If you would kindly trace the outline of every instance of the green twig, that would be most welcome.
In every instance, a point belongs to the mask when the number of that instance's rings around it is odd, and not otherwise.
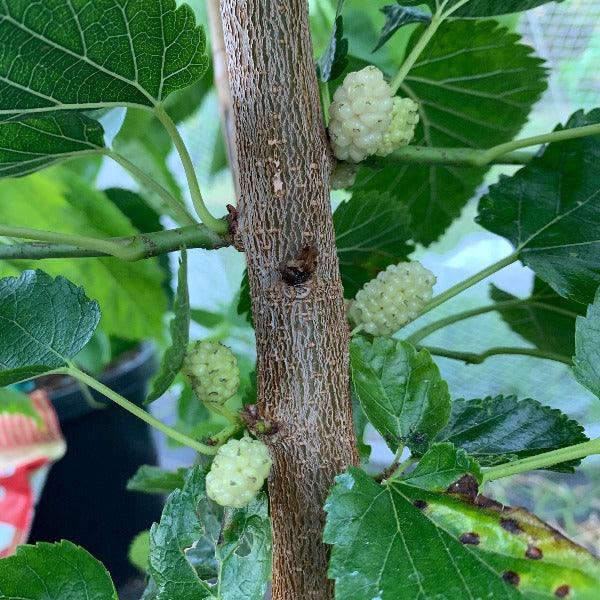
[[[190,215],[184,205],[152,177],[146,173],[136,165],[123,156],[107,148],[103,153],[116,162],[126,170],[141,184],[154,191],[171,211],[174,218],[183,225],[191,225],[196,224],[196,220]]]
[[[217,453],[217,448],[209,445],[203,444],[176,430],[164,424],[149,413],[87,374],[75,367],[71,365],[64,372],[80,382],[99,392],[135,416],[146,422],[147,424],[160,431],[172,439],[183,445],[191,448],[200,453],[207,455],[213,455]]]
[[[423,346],[419,348],[424,348],[434,355],[462,361],[471,364],[481,364],[488,358],[492,356],[503,355],[520,355],[533,357],[555,361],[571,366],[573,361],[570,357],[555,353],[533,348],[517,347],[494,347],[486,350],[480,353],[457,351],[437,347]]]
[[[574,445],[529,457],[512,462],[483,469],[483,483],[485,483],[502,478],[534,470],[546,468],[554,465],[569,461],[581,459],[594,454],[600,454],[600,438]]]
[[[429,301],[420,312],[418,316],[420,317],[476,284],[482,281],[493,274],[507,266],[517,261],[519,256],[518,252],[515,252],[466,279],[453,286],[444,292],[436,296]]]
[[[128,245],[121,243],[109,238],[96,238],[73,234],[60,233],[40,230],[23,227],[16,227],[5,225],[0,225],[0,236],[26,239],[58,244],[67,244],[91,251],[119,258],[125,260],[131,260],[132,250]]]
[[[568,310],[561,307],[530,299],[515,299],[513,300],[503,301],[454,314],[431,323],[416,331],[407,338],[407,341],[414,344],[424,339],[433,333],[448,326],[467,319],[487,313],[507,309],[525,307],[533,307],[571,317],[576,319],[577,313]]]
[[[157,116],[171,137],[180,157],[186,176],[193,204],[196,211],[201,220],[208,228],[217,233],[222,234],[226,233],[228,229],[227,223],[222,219],[218,219],[209,212],[204,202],[191,157],[185,144],[175,124],[162,106],[157,106],[155,110]]]
[[[197,248],[216,249],[229,245],[227,241],[201,224],[193,226],[157,232],[140,234],[121,238],[110,238],[103,241],[108,241],[122,249],[127,251],[127,257],[119,257],[131,261],[136,261],[176,251],[185,246],[189,249]],[[60,258],[80,258],[114,256],[114,253],[108,253],[99,248],[91,248],[69,243],[20,243],[16,244],[0,244],[0,260],[6,260]]]

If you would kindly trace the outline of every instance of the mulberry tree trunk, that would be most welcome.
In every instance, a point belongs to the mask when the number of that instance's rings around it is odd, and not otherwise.
[[[269,483],[273,532],[273,600],[319,600],[333,598],[333,588],[327,580],[327,551],[322,542],[323,504],[335,476],[357,460],[348,382],[348,328],[345,315],[329,197],[330,155],[322,120],[308,22],[307,0],[220,0],[232,97],[239,183],[239,238],[246,253],[257,342],[257,378],[259,413],[277,425],[277,433],[269,438],[274,465]]]

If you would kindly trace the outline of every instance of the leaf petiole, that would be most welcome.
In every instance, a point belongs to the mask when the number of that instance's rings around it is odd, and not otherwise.
[[[541,469],[572,460],[582,459],[588,456],[596,454],[600,454],[600,437],[593,440],[525,458],[512,462],[483,469],[483,479],[482,484],[498,479],[534,470]]]
[[[190,193],[194,207],[198,215],[206,227],[219,234],[225,234],[228,230],[228,226],[225,220],[216,218],[208,211],[203,198],[190,154],[178,130],[176,125],[161,105],[156,105],[155,110],[157,117],[161,122],[170,136],[180,157],[186,176]]]
[[[203,444],[172,428],[163,423],[146,411],[95,379],[77,368],[72,364],[59,372],[70,376],[91,388],[99,392],[132,414],[179,443],[185,446],[189,447],[202,454],[209,455],[215,455],[218,449],[217,447]]]
[[[518,347],[494,347],[480,353],[456,351],[443,348],[424,346],[418,346],[427,350],[433,355],[462,361],[471,364],[481,364],[488,358],[492,356],[505,355],[521,355],[556,361],[571,366],[573,361],[570,357],[555,353],[545,351],[534,348]]]

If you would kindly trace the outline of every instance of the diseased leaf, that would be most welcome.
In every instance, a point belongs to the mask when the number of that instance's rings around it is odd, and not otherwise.
[[[0,280],[0,370],[0,385],[4,386],[66,365],[68,360],[74,357],[89,340],[97,326],[100,318],[100,312],[97,302],[88,299],[84,291],[63,277],[52,278],[43,271],[25,271],[19,278],[8,277]]]
[[[201,580],[185,554],[204,536],[205,531],[199,515],[199,503],[206,500],[204,469],[200,466],[196,466],[189,471],[182,489],[175,489],[167,499],[160,522],[153,525],[150,531],[150,546],[149,571],[157,587],[156,600],[171,600],[175,598],[186,598],[186,600],[201,600],[212,597],[211,589],[207,583]]]
[[[373,51],[374,52],[380,48],[402,27],[409,24],[422,22],[427,24],[431,19],[431,15],[419,9],[398,5],[387,5],[381,8],[386,18],[386,21],[382,30],[377,44]]]
[[[52,544],[40,542],[35,545],[24,545],[19,547],[15,555],[0,560],[0,600],[74,600],[79,598],[89,600],[118,600],[117,593],[106,568],[85,550],[67,541]]]
[[[20,415],[34,420],[38,427],[43,426],[43,421],[40,415],[36,409],[29,395],[23,393],[15,389],[6,388],[0,388],[0,416],[5,414],[14,415]]]
[[[600,280],[600,135],[549,144],[542,156],[537,157],[511,177],[502,177],[480,201],[478,222],[487,229],[510,240],[524,263],[561,295],[582,303],[592,302]],[[566,129],[600,123],[600,108],[585,114],[582,110],[576,113],[567,121]]]
[[[59,259],[0,262],[0,276],[19,274],[24,269],[40,268],[53,276],[62,275],[74,283],[83,287],[89,295],[98,301],[102,309],[102,329],[106,334],[132,340],[163,337],[163,317],[167,308],[167,298],[162,286],[165,277],[156,260],[146,260],[133,263],[111,258],[82,258],[77,260]],[[23,178],[0,181],[0,197],[11,201],[0,202],[0,222],[65,233],[73,233],[95,237],[117,237],[133,235],[138,233],[127,218],[99,191],[94,190],[86,181],[67,169],[60,167]]]
[[[405,260],[415,248],[411,243],[410,215],[405,207],[386,194],[370,193],[355,193],[350,201],[340,203],[333,215],[337,250],[345,296],[352,299],[361,287],[389,265]]]
[[[368,419],[384,438],[391,450],[395,452],[400,445],[406,445],[423,453],[439,431],[446,425],[450,412],[450,398],[447,384],[441,377],[437,367],[426,350],[418,351],[408,343],[386,338],[375,337],[371,343],[362,337],[353,338],[350,349],[352,382],[362,408]]]
[[[104,132],[100,123],[80,114],[69,113],[23,118],[14,118],[9,121],[0,122],[0,178],[23,176],[68,158],[97,152],[104,147]]]
[[[574,352],[575,320],[578,315],[585,314],[585,305],[564,298],[557,294],[553,289],[540,279],[536,277],[533,290],[530,296],[522,300],[492,285],[491,290],[491,297],[498,305],[497,311],[512,329],[540,349],[562,355],[571,356]]]
[[[406,482],[394,481],[386,485],[378,484],[360,470],[353,468],[336,478],[336,483],[325,505],[328,514],[324,537],[325,542],[332,545],[329,576],[336,580],[336,600],[363,600],[368,597],[383,600],[403,600],[488,598],[496,600],[516,600],[521,598],[555,599],[561,597],[595,600],[600,584],[600,563],[590,554],[523,510],[497,507],[488,501],[489,509],[451,496],[425,491]],[[566,590],[569,596],[560,595]]]
[[[441,25],[432,44],[428,45],[406,78],[399,92],[401,96],[409,96],[420,102],[420,122],[413,143],[424,146],[486,148],[512,140],[526,122],[531,108],[544,91],[546,72],[540,59],[532,55],[532,49],[519,41],[519,37],[498,26],[495,21],[448,21]],[[406,165],[390,164],[378,170],[362,168],[352,189],[387,193],[410,209],[414,239],[426,245],[436,240],[457,217],[482,181],[487,168],[458,167],[450,165]],[[413,34],[408,51],[416,44],[423,30],[420,26]]]
[[[583,427],[560,411],[543,405],[530,398],[519,400],[514,396],[497,396],[471,400],[460,399],[453,402],[449,422],[445,429],[438,434],[436,441],[447,441],[464,450],[485,467],[543,453],[587,441]],[[580,461],[573,461],[554,466],[553,470],[571,472]]]
[[[600,398],[600,288],[598,288],[594,303],[588,307],[587,315],[577,317],[575,340],[576,350],[573,358],[575,375],[578,381]]]
[[[473,476],[480,484],[482,480],[482,474],[478,463],[463,450],[450,443],[436,443],[431,446],[421,459],[415,469],[402,477],[402,481],[423,489],[442,492],[466,475]]]
[[[127,482],[127,490],[130,491],[164,495],[169,494],[175,490],[183,488],[188,469],[181,468],[174,472],[168,471],[152,465],[142,465],[131,479]]]
[[[186,5],[177,7],[175,0],[131,0],[124,3],[119,0],[40,0],[33,3],[28,0],[4,0],[0,4],[0,119],[23,113],[54,112],[64,110],[84,110],[122,105],[153,107],[174,91],[192,84],[202,76],[207,67],[204,32],[196,23],[192,9]]]
[[[317,72],[319,79],[323,82],[327,82],[337,79],[343,72],[348,62],[348,41],[344,36],[344,29],[342,12],[344,6],[345,0],[338,0],[335,20],[331,37],[329,43],[322,56],[317,62]]]
[[[182,367],[187,350],[189,341],[190,317],[190,306],[188,286],[187,254],[185,248],[182,248],[181,253],[178,278],[178,285],[173,307],[174,316],[170,324],[171,344],[164,353],[160,369],[152,384],[152,389],[146,400],[147,405],[162,396],[172,384]]]
[[[220,600],[263,600],[271,574],[271,525],[268,513],[268,504],[266,494],[262,493],[244,509],[236,509],[224,525],[221,542],[217,545],[217,559],[220,564],[220,574],[218,588],[218,596]]]
[[[464,6],[459,7],[451,17],[479,17],[494,16],[525,11],[555,0],[470,0]],[[397,0],[406,5],[417,5],[428,4],[432,10],[436,10],[437,0]],[[446,8],[450,8],[460,0],[451,0],[447,3]],[[562,0],[556,0],[558,2],[564,1]]]

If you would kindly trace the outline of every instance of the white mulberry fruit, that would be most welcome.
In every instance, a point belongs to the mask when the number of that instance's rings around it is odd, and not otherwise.
[[[387,156],[395,150],[410,143],[414,136],[415,129],[419,119],[418,104],[410,98],[403,98],[395,97],[393,101],[393,106],[390,126],[384,135],[376,154],[383,157]]]
[[[366,283],[357,294],[349,312],[350,317],[356,325],[361,325],[364,331],[372,335],[385,336],[392,335],[402,326],[415,318],[426,303],[431,299],[436,278],[431,272],[416,261],[389,266],[386,270],[379,273],[376,278]]]
[[[351,188],[354,185],[358,171],[358,165],[345,162],[338,162],[332,173],[331,180],[331,186],[334,190]]]
[[[329,131],[334,155],[340,160],[357,163],[376,153],[391,123],[393,103],[392,98],[392,90],[379,69],[373,66],[369,66],[359,71],[349,73],[342,84],[336,91],[329,112],[330,116]]]
[[[212,463],[211,468],[206,477],[206,489],[208,497],[220,505],[228,507],[239,508],[246,506],[254,499],[262,487],[269,474],[272,462],[266,445],[260,441],[245,437],[240,440],[230,440],[219,449]]]
[[[228,347],[216,342],[204,341],[196,341],[189,344],[183,366],[183,371],[196,395],[202,402],[222,405],[238,391],[240,379],[240,375],[237,360],[232,352]]]

